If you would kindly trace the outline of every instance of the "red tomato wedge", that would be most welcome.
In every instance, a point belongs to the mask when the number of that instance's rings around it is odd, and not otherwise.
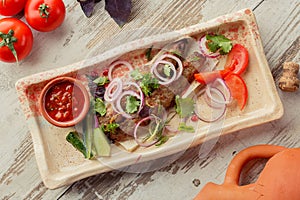
[[[239,44],[235,44],[230,52],[229,52],[225,66],[225,70],[226,69],[228,68],[233,69],[232,72],[239,75],[243,73],[246,69],[248,65],[249,60],[249,56],[248,51],[243,45]]]
[[[203,72],[194,74],[194,78],[200,83],[202,84],[206,84],[210,83],[214,81],[218,78],[220,78],[224,79],[227,75],[231,73],[231,68],[226,68],[228,69],[214,71],[208,72]]]
[[[232,97],[237,100],[238,105],[242,111],[245,106],[247,102],[248,96],[248,92],[247,87],[243,79],[237,74],[231,74],[227,76],[224,78],[226,84],[230,91]]]

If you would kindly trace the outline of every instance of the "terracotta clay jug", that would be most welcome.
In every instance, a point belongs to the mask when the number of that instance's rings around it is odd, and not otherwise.
[[[219,185],[212,183],[208,183],[193,200],[300,200],[300,148],[289,149],[281,146],[267,145],[257,145],[245,149],[236,155],[228,167],[225,179],[223,184]],[[244,165],[249,161],[257,158],[270,158],[255,183],[241,186],[239,184],[240,174]]]

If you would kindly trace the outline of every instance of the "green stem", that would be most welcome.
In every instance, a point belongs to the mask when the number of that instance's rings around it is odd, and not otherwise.
[[[46,20],[49,16],[50,15],[49,10],[50,9],[48,5],[44,3],[42,4],[40,4],[38,9],[39,9],[40,16],[43,18],[46,18]]]
[[[0,37],[2,40],[0,43],[0,47],[7,46],[14,56],[16,60],[16,62],[18,62],[18,58],[17,53],[14,47],[14,43],[17,42],[17,38],[14,37],[14,32],[11,28],[6,35],[5,33],[0,32]]]

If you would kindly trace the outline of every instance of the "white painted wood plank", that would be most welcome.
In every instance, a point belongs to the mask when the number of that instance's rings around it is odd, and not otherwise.
[[[104,2],[97,3],[95,15],[89,19],[84,17],[77,1],[66,0],[67,10],[67,16],[66,20],[61,28],[51,33],[39,33],[34,31],[35,42],[31,55],[18,66],[11,64],[0,63],[0,87],[1,91],[0,106],[3,115],[0,119],[1,128],[0,153],[1,159],[0,166],[0,197],[4,199],[57,199],[68,187],[55,190],[48,190],[42,184],[35,161],[31,139],[17,100],[14,84],[19,78],[38,72],[62,66],[81,60],[89,56],[90,51],[94,52],[98,44],[116,34],[130,31],[143,27],[147,27],[137,33],[139,37],[169,30],[178,29],[247,7],[254,8],[258,5],[260,1],[247,1],[231,0],[226,2],[219,0],[195,1],[184,0],[180,1],[172,0],[165,1],[155,0],[133,1],[134,8],[131,21],[121,29],[117,26],[103,9]],[[220,138],[219,142],[207,159],[200,160],[197,156],[199,146],[187,151],[183,157],[172,165],[161,170],[140,175],[117,172],[111,172],[99,175],[76,183],[61,199],[90,199],[94,198],[113,199],[150,199],[155,196],[161,199],[191,199],[207,181],[222,182],[226,168],[232,156],[232,151],[238,151],[249,145],[267,142],[292,146],[299,145],[299,138],[297,132],[300,128],[297,124],[297,112],[294,108],[296,104],[299,93],[294,94],[281,94],[287,113],[282,120],[249,130],[242,131]],[[292,56],[283,54],[290,47],[299,49],[299,4],[296,0],[280,1],[264,1],[255,11],[268,59],[271,65],[278,67],[277,63],[281,62],[280,58],[289,56],[299,63],[299,53]],[[200,178],[201,184],[198,188],[191,184],[194,178]],[[268,35],[275,35],[273,38]]]

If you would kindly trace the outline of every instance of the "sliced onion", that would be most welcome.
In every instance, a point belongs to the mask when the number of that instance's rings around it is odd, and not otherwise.
[[[204,97],[207,104],[208,105],[213,108],[221,108],[225,105],[224,104],[226,105],[225,100],[224,101],[225,97],[224,94],[218,89],[213,87],[209,87],[209,89],[206,89],[205,93],[205,97]],[[210,93],[211,97],[208,96],[206,91],[209,90],[209,95]]]
[[[175,80],[176,80],[182,75],[183,69],[183,64],[181,60],[177,57],[171,54],[164,54],[158,59],[161,60],[162,60],[166,58],[170,58],[176,61],[178,65],[177,68],[178,66],[178,70],[177,75]]]
[[[209,50],[206,45],[207,40],[205,34],[199,41],[199,45],[201,53],[205,56],[211,58],[215,58],[219,56],[220,54],[221,53],[217,52],[214,53]]]
[[[181,60],[177,57],[171,54],[164,54],[158,58],[156,62],[152,65],[151,69],[151,73],[154,73],[156,71],[157,74],[153,74],[160,77],[157,77],[162,80],[171,80],[169,79],[165,79],[167,78],[163,77],[158,73],[156,68],[158,67],[160,63],[165,64],[166,64],[170,65],[174,73],[173,72],[173,76],[175,76],[174,80],[172,79],[173,81],[178,79],[182,74],[183,70],[183,64]],[[163,60],[166,58],[170,58],[176,61],[177,65],[177,69],[173,70],[173,65],[175,69],[175,67],[173,63]],[[171,81],[167,81],[167,83],[165,82],[159,83],[162,84],[167,84],[171,83]]]
[[[138,95],[135,91],[127,90],[129,91],[124,91],[117,99],[115,103],[116,104],[115,106],[117,107],[115,107],[117,111],[118,112],[124,116],[124,117],[129,119],[134,118],[131,115],[124,111],[123,107],[122,109],[121,101],[124,96],[129,95],[134,96],[139,99],[141,100],[141,98],[139,94]],[[141,101],[140,108],[142,103]]]
[[[149,147],[157,143],[158,141],[158,139],[152,141],[148,143],[142,142],[139,140],[138,135],[138,129],[143,122],[153,119],[155,119],[155,117],[151,115],[149,116],[145,118],[144,118],[137,123],[134,130],[134,138],[137,143],[141,146],[145,147]]]
[[[120,78],[116,78],[112,80],[109,84],[105,91],[104,97],[105,101],[110,102],[111,102],[117,99],[117,97],[121,94],[123,86],[123,84]]]
[[[155,75],[159,80],[159,84],[164,85],[166,85],[172,83],[177,77],[177,72],[174,65],[173,64],[173,63],[167,61],[161,60],[157,61],[156,61],[151,68],[151,73]],[[166,78],[161,75],[157,70],[157,67],[161,64],[165,64],[169,65],[171,69],[173,72],[172,76],[170,78]]]
[[[207,85],[206,90],[206,96],[213,102],[220,104],[228,104],[232,101],[230,92],[228,88],[222,79],[218,78],[211,84]],[[222,88],[222,90],[217,89],[215,86],[215,85],[219,84]],[[216,97],[212,95],[212,92],[216,94],[220,98],[216,98]],[[221,91],[222,95],[220,96],[219,94]],[[217,93],[216,90],[219,90]]]
[[[124,65],[130,70],[128,71],[132,71],[133,69],[132,65],[128,62],[126,61],[116,61],[114,62],[109,66],[108,77],[111,82],[113,79],[112,75],[113,73],[114,68],[119,65]]]
[[[203,107],[205,107],[205,102],[200,103],[196,104],[198,106],[196,106],[194,111],[197,117],[202,121],[209,123],[214,122],[218,120],[222,117],[224,116],[226,109],[226,104],[219,104],[215,102],[208,103],[205,109],[209,109],[209,113],[211,116],[211,118],[209,118],[203,114],[201,114],[201,112],[198,107],[199,105]],[[223,93],[219,90],[215,88],[212,91],[216,93],[219,97],[223,98],[225,102],[225,97]]]

